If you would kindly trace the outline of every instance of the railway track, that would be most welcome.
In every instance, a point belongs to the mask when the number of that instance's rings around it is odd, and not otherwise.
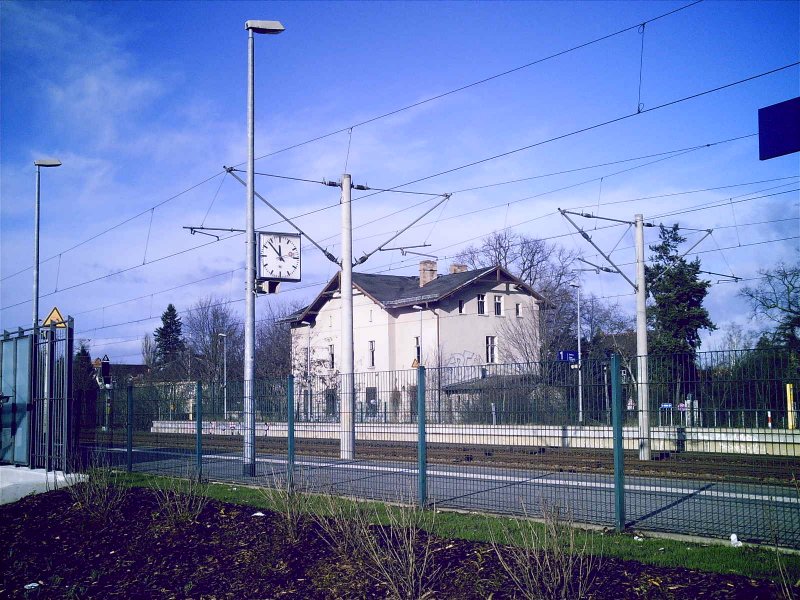
[[[636,452],[625,451],[625,475],[633,476],[685,479],[701,479],[731,483],[795,485],[800,477],[800,457],[687,452],[655,453],[652,461],[640,461]],[[613,454],[611,450],[582,449],[539,446],[507,446],[476,444],[427,444],[428,463],[482,467],[548,470],[553,472],[613,474]],[[367,460],[405,461],[415,463],[417,459],[417,444],[412,442],[385,442],[356,440],[357,457]],[[134,432],[133,445],[135,449],[176,449],[195,452],[195,437],[181,434]],[[335,439],[296,438],[296,457],[320,457],[333,459],[339,457],[339,441]],[[243,437],[232,435],[202,435],[203,454],[242,452]],[[125,430],[120,428],[105,432],[83,432],[80,443],[102,445],[120,448],[125,446]],[[280,438],[258,437],[256,441],[256,452],[262,454],[286,454],[286,440]]]

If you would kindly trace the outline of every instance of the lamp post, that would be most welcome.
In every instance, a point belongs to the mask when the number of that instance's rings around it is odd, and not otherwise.
[[[40,220],[40,169],[43,167],[57,167],[62,165],[61,161],[56,159],[42,159],[34,161],[36,172],[36,188],[35,201],[34,224],[34,264],[33,271],[34,275],[33,288],[33,314],[32,318],[34,330],[38,326],[39,320],[38,314],[39,312],[39,242]]]
[[[223,407],[224,419],[226,422],[228,417],[227,404],[227,334],[219,332],[218,337],[222,338],[223,342]]]
[[[310,345],[311,323],[308,321],[301,321],[301,325],[307,326],[307,339],[306,358],[305,381],[306,388],[304,391],[305,396],[304,401],[303,410],[304,418],[308,420],[309,414],[309,407],[311,404],[311,390],[310,367]]]
[[[421,366],[422,362],[422,312],[424,309],[424,307],[420,305],[412,305],[412,309],[419,311],[420,321],[419,349],[419,354],[418,361]]]
[[[244,393],[243,397],[244,425],[243,472],[244,476],[255,476],[255,420],[253,396],[253,384],[255,341],[255,276],[256,266],[255,262],[254,189],[254,34],[278,34],[285,30],[283,25],[277,21],[247,20],[244,27],[248,32],[248,83],[247,106],[248,167],[247,175],[246,236],[246,272],[244,340]]]
[[[308,381],[310,374],[310,343],[311,323],[307,321],[301,321],[301,325],[307,326],[307,334],[306,369],[306,380]]]
[[[583,423],[583,413],[582,390],[582,366],[581,343],[581,339],[582,335],[580,302],[581,296],[581,283],[575,284],[574,283],[569,285],[577,289],[577,303],[578,355],[577,369],[578,371],[578,421],[581,426]]]

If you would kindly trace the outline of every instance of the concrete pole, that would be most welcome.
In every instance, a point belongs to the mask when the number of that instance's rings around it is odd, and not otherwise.
[[[224,419],[226,422],[228,417],[227,400],[228,397],[227,390],[227,334],[223,338],[223,400],[224,405],[223,407]]]
[[[583,425],[584,420],[583,415],[582,381],[582,364],[581,341],[582,334],[581,321],[581,285],[578,283],[577,290],[577,313],[578,335],[578,360],[577,364],[578,368],[578,417],[579,425]]]
[[[354,388],[353,374],[354,368],[352,267],[351,175],[342,174],[341,221],[341,244],[342,248],[340,285],[341,301],[341,337],[342,341],[341,378],[341,400],[340,421],[341,429],[340,458],[347,460],[355,459]]]
[[[650,426],[649,419],[648,361],[647,329],[646,318],[646,297],[644,243],[644,230],[643,218],[642,214],[636,214],[635,220],[636,270],[636,316],[637,338],[637,380],[639,427],[639,459],[648,462],[651,458]]]
[[[39,251],[40,245],[39,241],[40,221],[40,166],[36,164],[36,186],[35,201],[34,224],[34,250],[33,273],[33,309],[32,322],[34,330],[38,326],[39,302]]]
[[[247,133],[248,151],[246,220],[246,259],[244,343],[244,380],[243,391],[244,429],[243,472],[245,476],[255,476],[255,421],[253,391],[255,335],[255,249],[254,216],[254,31],[248,28],[248,72],[247,113],[248,129]]]

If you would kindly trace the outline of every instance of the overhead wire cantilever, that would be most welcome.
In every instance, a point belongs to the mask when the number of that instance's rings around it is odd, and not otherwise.
[[[257,197],[283,219],[293,228],[321,251],[326,258],[335,264],[339,264],[338,259],[330,252],[325,248],[324,248],[300,228],[288,217],[281,212],[278,208],[273,205],[257,192],[253,191],[255,197]],[[245,181],[236,174],[234,167],[222,167],[243,185],[247,185]]]
[[[364,253],[362,257],[355,261],[353,266],[358,264],[362,264],[368,260],[370,256],[379,251],[406,231],[450,198],[452,194],[446,193],[442,195],[441,200],[405,227],[398,231],[387,240],[369,253]]]

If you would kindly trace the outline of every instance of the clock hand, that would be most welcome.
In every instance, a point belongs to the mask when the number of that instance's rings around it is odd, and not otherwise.
[[[268,241],[269,246],[271,246],[274,251],[280,256],[280,254],[279,250],[275,248],[275,247],[271,241]]]

